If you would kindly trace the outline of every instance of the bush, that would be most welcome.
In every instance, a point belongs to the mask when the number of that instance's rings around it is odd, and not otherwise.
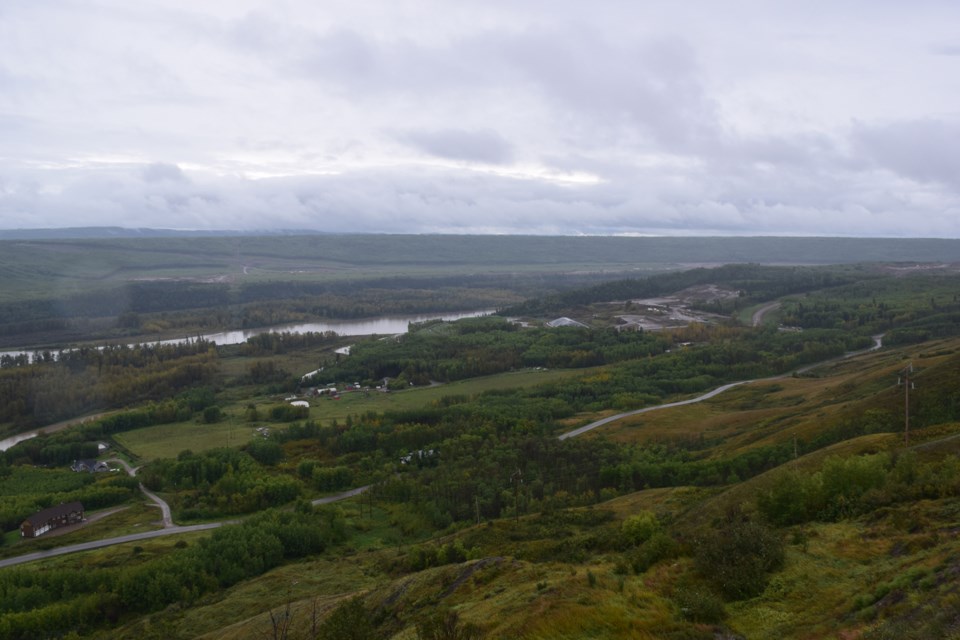
[[[646,542],[659,528],[659,522],[656,517],[656,515],[649,511],[643,510],[636,514],[625,519],[621,526],[621,533],[626,543],[633,546]]]
[[[778,533],[766,525],[734,515],[722,525],[700,540],[695,558],[695,565],[700,574],[712,582],[726,598],[735,600],[753,597],[760,594],[766,586],[768,573],[782,568],[784,561],[784,544]]]
[[[222,412],[220,408],[216,406],[208,406],[203,411],[203,419],[206,424],[212,424],[220,421],[222,417]]]
[[[710,591],[698,588],[687,589],[683,588],[676,592],[674,599],[680,610],[680,617],[691,622],[713,624],[720,622],[726,617],[726,613],[723,601]]]
[[[639,574],[646,572],[650,567],[663,560],[675,558],[679,555],[680,549],[678,543],[670,536],[662,532],[657,532],[648,540],[636,549],[630,551],[627,556],[634,573]]]
[[[424,620],[417,624],[417,640],[478,640],[484,637],[483,631],[477,626],[471,623],[464,623],[459,620],[458,614],[454,611],[448,611],[434,613]]]
[[[282,447],[277,443],[271,440],[257,439],[253,439],[247,446],[246,450],[248,454],[258,462],[262,464],[271,466],[276,464],[282,460],[284,455]]]
[[[757,500],[758,509],[769,521],[778,525],[787,525],[798,524],[812,520],[821,512],[823,505],[820,477],[791,470],[778,474],[769,491],[762,493]]]
[[[354,597],[339,605],[321,625],[319,637],[328,640],[373,640],[380,637],[371,621],[371,612],[367,611],[361,597]]]

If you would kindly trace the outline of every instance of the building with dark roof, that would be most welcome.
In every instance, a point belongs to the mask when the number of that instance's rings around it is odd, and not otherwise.
[[[81,522],[84,518],[84,511],[82,503],[77,501],[58,505],[44,509],[28,517],[20,526],[21,536],[25,538],[35,538],[53,529]]]
[[[79,460],[75,460],[71,467],[72,470],[76,472],[105,472],[110,470],[109,466],[106,462],[89,459],[83,459]]]

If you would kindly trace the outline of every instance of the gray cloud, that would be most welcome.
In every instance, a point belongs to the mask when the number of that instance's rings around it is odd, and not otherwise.
[[[443,129],[445,130],[428,131],[420,130],[403,132],[397,135],[399,140],[433,156],[449,159],[494,164],[502,164],[512,159],[512,147],[502,136],[493,131],[470,131],[455,129]]]
[[[859,151],[878,165],[911,179],[922,181],[938,181],[960,191],[960,124],[931,119],[922,119],[875,126],[858,125],[854,130],[853,141]]]
[[[960,56],[960,44],[946,44],[942,45],[937,45],[931,48],[936,55],[951,56]]]
[[[358,231],[456,233],[555,233],[756,234],[823,235],[824,229],[842,235],[932,235],[954,223],[960,208],[957,197],[942,191],[890,201],[888,177],[880,173],[847,188],[846,196],[838,197],[837,184],[843,185],[848,175],[818,188],[813,176],[798,181],[792,174],[755,175],[744,180],[759,186],[748,197],[727,178],[705,174],[682,180],[671,171],[654,171],[626,180],[574,186],[451,169],[403,168],[359,171],[338,175],[248,180],[235,178],[164,180],[143,186],[140,167],[79,175],[64,170],[64,188],[56,194],[24,184],[4,184],[0,220],[18,211],[24,220],[39,221],[39,211],[78,217],[95,226],[121,220],[128,226],[154,226],[161,219],[164,227],[254,229],[281,228]]]
[[[956,110],[954,29],[960,10],[947,3],[923,3],[907,11],[894,3],[815,3],[800,10],[741,0],[725,3],[608,3],[601,10],[575,2],[436,1],[288,3],[168,0],[161,6],[92,0],[88,3],[7,3],[0,26],[0,227],[121,224],[186,228],[309,228],[336,231],[586,233],[960,235],[960,156],[952,143],[960,137],[960,115]]]
[[[142,176],[145,182],[159,182],[166,181],[181,182],[187,180],[182,171],[177,165],[157,162],[147,165],[142,172]]]

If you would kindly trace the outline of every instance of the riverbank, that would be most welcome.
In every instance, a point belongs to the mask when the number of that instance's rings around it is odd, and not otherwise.
[[[494,313],[493,309],[389,315],[350,320],[329,320],[313,322],[288,323],[248,329],[242,329],[184,335],[173,333],[132,337],[82,343],[90,346],[149,344],[172,344],[201,339],[221,345],[241,344],[250,338],[264,333],[277,332],[300,333],[318,333],[333,332],[341,336],[388,335],[407,333],[410,324],[434,320],[453,321],[465,318],[485,316]],[[81,343],[69,343],[56,346],[22,346],[0,351],[0,357],[6,356],[15,357],[25,355],[32,358],[37,353],[49,352],[53,353],[80,347]]]

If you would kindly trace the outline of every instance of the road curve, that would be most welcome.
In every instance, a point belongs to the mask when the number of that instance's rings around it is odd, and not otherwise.
[[[239,523],[239,520],[233,520],[186,526],[180,526],[166,523],[169,516],[169,506],[164,511],[165,528],[158,530],[66,546],[27,554],[0,561],[0,568],[6,567],[71,553],[95,549],[168,535],[214,529],[226,525]],[[311,501],[313,505],[324,505],[354,497],[363,493],[372,487],[372,484],[360,487]],[[141,490],[153,499],[166,506],[166,503],[144,488],[141,483]],[[122,461],[117,460],[130,472],[130,467]]]
[[[143,483],[139,483],[139,487],[142,493],[152,500],[156,505],[160,507],[162,515],[162,521],[164,529],[174,528],[176,525],[173,523],[171,510],[168,504],[157,495],[146,488]]]
[[[322,498],[311,501],[312,505],[316,506],[328,504],[350,498],[362,494],[374,485],[366,485],[361,487],[360,487]]]
[[[747,380],[725,384],[709,392],[695,398],[658,405],[635,410],[614,415],[591,423],[560,435],[558,438],[561,440],[577,436],[601,426],[621,419],[627,417],[667,408],[675,407],[697,403],[714,397],[734,387],[756,381],[754,380]]]
[[[757,327],[761,325],[766,314],[780,307],[782,303],[778,302],[773,302],[763,306],[755,311],[752,316],[751,321],[752,326]]]
[[[0,561],[0,568],[56,556],[173,534],[214,529],[225,525],[238,523],[237,519],[197,525],[183,526],[172,525],[160,530],[94,541],[26,554]],[[768,378],[747,380],[725,384],[697,397],[617,414],[591,423],[558,436],[562,440],[577,436],[603,425],[631,416],[668,408],[682,406],[704,401],[714,397],[734,387],[753,382],[770,381],[780,379],[792,374],[788,373]],[[310,504],[317,506],[331,503],[357,496],[370,489],[372,484],[360,487],[322,498],[314,500]],[[874,343],[872,347],[847,354],[797,370],[798,373],[832,362],[880,349],[882,345],[883,334],[873,336]],[[122,464],[131,476],[135,475],[136,468],[132,469],[123,460],[111,459]],[[148,491],[141,485],[141,489],[156,502],[166,505],[161,499]]]
[[[143,483],[139,483],[139,487],[142,493],[147,497],[161,509],[162,519],[162,524],[164,529],[174,528],[176,526],[172,519],[172,513],[168,503],[146,488]],[[127,462],[119,458],[110,458],[105,461],[118,463],[125,468],[126,472],[133,478],[140,467],[131,468]]]
[[[714,397],[734,387],[755,382],[765,382],[778,380],[797,373],[801,374],[823,365],[877,350],[882,347],[883,334],[871,336],[875,344],[870,348],[847,353],[842,356],[806,366],[795,371],[767,378],[746,380],[725,384],[695,398],[648,407],[612,415],[559,435],[557,439],[562,440],[574,437],[623,418],[663,409],[687,405],[704,401]]]
[[[234,524],[239,521],[225,521],[187,526],[176,526],[169,528],[88,542],[45,550],[6,559],[0,561],[0,568],[52,557],[83,551],[101,548],[114,545],[144,540],[167,535],[214,529],[229,524]]]

